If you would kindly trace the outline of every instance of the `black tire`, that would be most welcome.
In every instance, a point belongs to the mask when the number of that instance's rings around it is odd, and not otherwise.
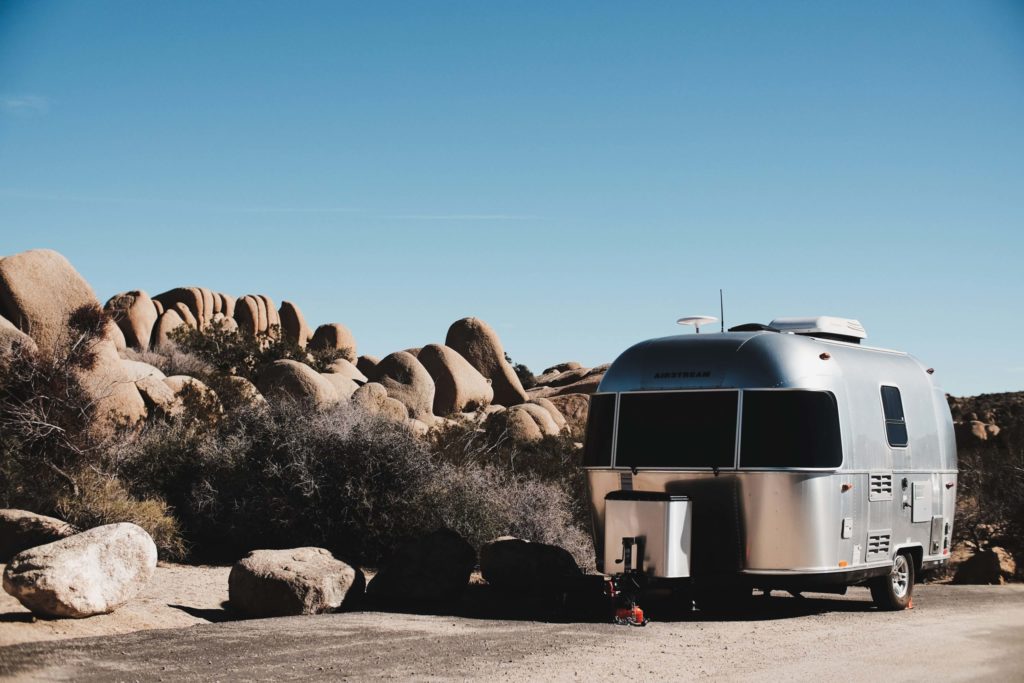
[[[893,557],[893,564],[889,574],[872,579],[869,585],[873,600],[879,609],[889,611],[897,611],[906,609],[911,603],[913,593],[915,574],[913,558],[907,553],[899,553]]]

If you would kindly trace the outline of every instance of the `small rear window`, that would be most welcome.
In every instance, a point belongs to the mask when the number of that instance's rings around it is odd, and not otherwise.
[[[590,401],[584,445],[583,467],[611,467],[612,443],[615,412],[615,394],[597,394],[591,396]]]
[[[901,396],[899,389],[894,386],[881,386],[881,394],[887,439],[890,447],[906,447],[909,442]]]
[[[842,450],[837,403],[832,393],[820,391],[763,391],[749,390],[743,392],[742,425],[740,466],[747,468],[838,468],[842,462]]]

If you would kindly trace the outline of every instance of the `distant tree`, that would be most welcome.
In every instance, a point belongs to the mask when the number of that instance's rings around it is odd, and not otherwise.
[[[507,352],[504,353],[505,359],[512,366],[514,371],[525,389],[529,389],[537,386],[537,381],[533,372],[524,364],[514,362]]]

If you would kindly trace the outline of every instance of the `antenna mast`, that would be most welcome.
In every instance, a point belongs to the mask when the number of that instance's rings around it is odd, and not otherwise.
[[[725,331],[724,316],[724,300],[723,291],[720,287],[720,310],[721,332],[724,333]]]

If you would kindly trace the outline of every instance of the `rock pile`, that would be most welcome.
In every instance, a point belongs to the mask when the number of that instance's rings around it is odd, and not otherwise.
[[[184,408],[183,396],[192,392],[218,406],[216,394],[197,379],[185,376],[167,377],[154,366],[127,358],[127,350],[173,352],[172,332],[183,326],[198,330],[221,329],[270,339],[283,338],[314,354],[332,352],[336,358],[323,373],[313,370],[316,358],[276,361],[260,369],[254,386],[241,377],[247,402],[262,403],[265,395],[282,395],[323,408],[350,401],[369,411],[402,422],[419,434],[452,420],[493,419],[516,440],[534,441],[565,432],[581,432],[586,410],[586,394],[594,392],[605,368],[588,369],[570,361],[549,368],[539,379],[539,385],[526,391],[508,360],[497,333],[484,321],[469,316],[450,325],[444,344],[434,343],[390,354],[382,360],[370,355],[357,356],[357,340],[341,322],[324,323],[313,330],[295,302],[284,301],[278,309],[268,295],[248,293],[237,298],[205,287],[185,285],[151,296],[141,289],[129,290],[111,297],[103,308],[110,321],[101,337],[93,342],[96,362],[77,371],[79,381],[97,408],[96,430],[100,435],[119,425],[131,425],[152,416],[176,415]],[[35,250],[0,259],[0,358],[21,348],[30,353],[53,354],[69,342],[69,321],[79,308],[100,306],[91,287],[63,256],[50,250]]]

